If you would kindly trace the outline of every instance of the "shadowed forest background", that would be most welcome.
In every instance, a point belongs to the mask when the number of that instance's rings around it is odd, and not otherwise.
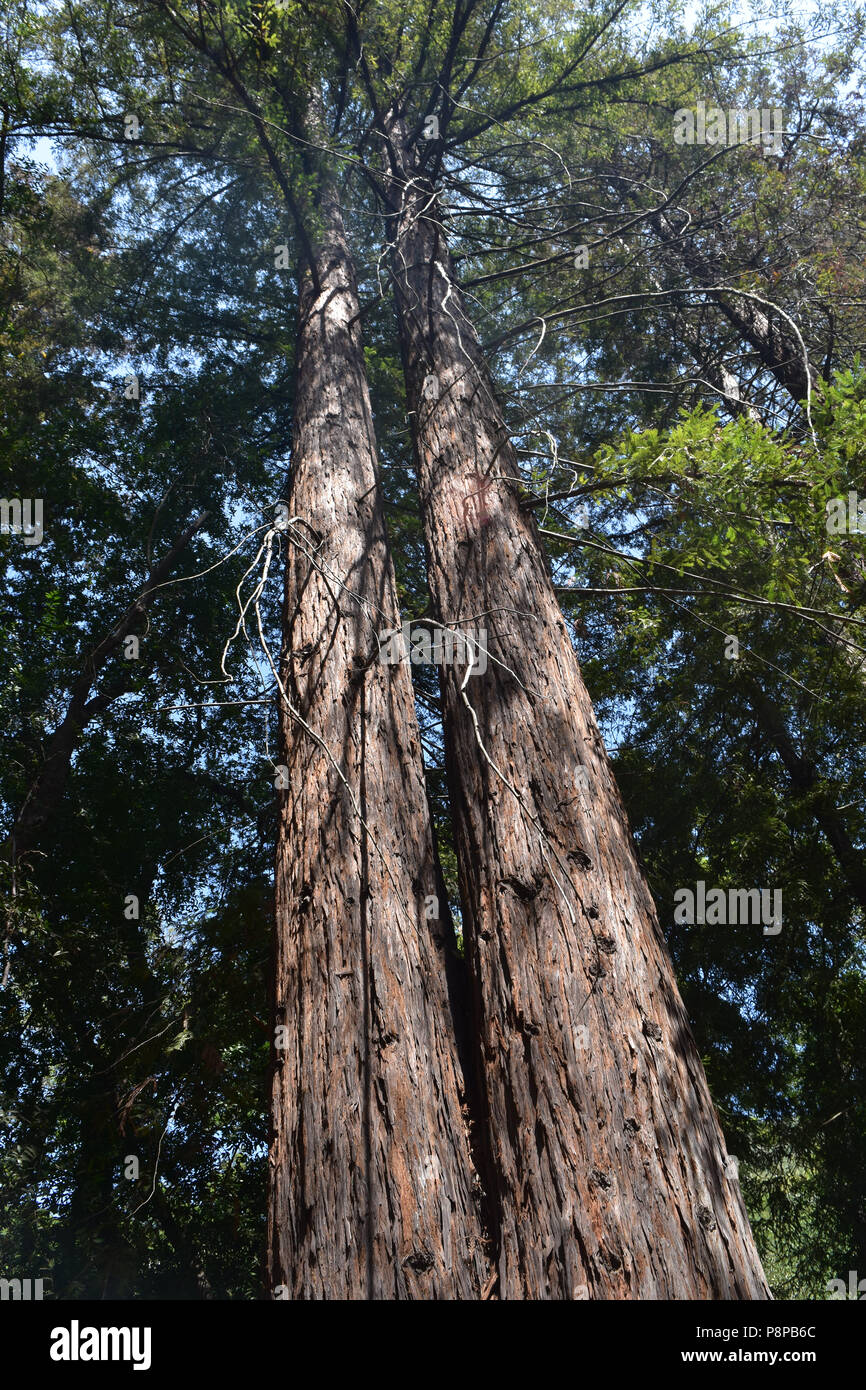
[[[416,366],[388,178],[428,191],[516,453],[515,497],[542,537],[559,606],[610,755],[769,1285],[776,1298],[828,1298],[828,1282],[866,1269],[866,857],[866,499],[866,216],[863,8],[846,2],[811,13],[650,4],[408,0],[306,5],[302,0],[7,1],[0,25],[0,494],[45,501],[42,542],[9,525],[2,537],[0,688],[3,916],[0,920],[0,1276],[46,1278],[56,1298],[258,1298],[266,1295],[268,1096],[274,1061],[274,862],[285,786],[278,713],[284,567],[317,550],[323,536],[286,525],[299,382],[299,296],[337,195],[355,275],[387,533],[401,618],[431,622],[431,541],[419,508]],[[443,919],[454,925],[457,999],[471,965],[463,908],[469,892],[455,842],[456,768],[446,769],[443,689],[435,665],[411,664]],[[783,929],[675,921],[675,892],[697,884],[782,889]],[[781,145],[674,142],[675,112],[706,107],[783,111]],[[587,790],[570,758],[556,774],[572,798]],[[410,162],[383,175],[383,148]]]

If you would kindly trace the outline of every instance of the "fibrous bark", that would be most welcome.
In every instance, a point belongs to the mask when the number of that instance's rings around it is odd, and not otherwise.
[[[475,1056],[484,1108],[485,1181],[494,1209],[498,1296],[506,1298],[764,1298],[768,1291],[658,921],[588,696],[555,595],[533,516],[519,505],[517,458],[453,272],[433,191],[415,165],[396,121],[391,127],[383,189],[390,214],[388,223],[435,618],[441,623],[487,627],[487,673],[468,677],[457,667],[443,672],[445,745],[459,862],[464,927],[474,995]]]
[[[280,794],[276,871],[276,1049],[272,1091],[268,1249],[270,1284],[279,1297],[417,1299],[478,1297],[487,1271],[446,981],[447,933],[436,909],[437,881],[409,668],[380,661],[380,634],[399,627],[393,571],[386,541],[355,288],[336,193],[329,185],[321,197],[313,263],[302,267],[282,652],[281,744],[288,785]]]

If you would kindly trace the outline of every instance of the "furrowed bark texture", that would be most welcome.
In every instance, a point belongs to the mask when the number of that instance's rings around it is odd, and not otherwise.
[[[477,1296],[487,1273],[446,983],[444,928],[425,916],[425,901],[438,892],[409,668],[380,661],[377,633],[399,627],[393,570],[387,549],[359,327],[357,297],[336,197],[331,191],[322,198],[315,278],[305,266],[300,279],[300,316],[281,677],[288,700],[312,733],[281,703],[281,760],[288,768],[288,789],[280,794],[276,871],[275,1019],[277,1027],[272,1093],[269,1214],[269,1279],[293,1298],[445,1299]]]
[[[489,669],[464,681],[464,667],[443,668],[446,756],[455,821],[464,923],[474,993],[476,1052],[487,1142],[484,1179],[494,1210],[499,1297],[526,1299],[764,1298],[769,1296],[737,1183],[726,1175],[726,1150],[700,1060],[588,695],[552,587],[534,518],[518,504],[518,462],[455,279],[430,189],[417,176],[408,188],[398,152],[396,176],[385,179],[410,410],[414,412],[418,472],[434,611],[439,622],[488,629]]]

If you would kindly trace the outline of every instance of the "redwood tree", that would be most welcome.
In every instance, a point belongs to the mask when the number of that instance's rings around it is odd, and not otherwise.
[[[763,1297],[767,1290],[652,903],[530,512],[520,506],[518,462],[443,239],[436,161],[420,160],[403,99],[384,114],[351,10],[344,56],[356,60],[387,162],[381,185],[391,252],[435,619],[445,626],[485,627],[491,660],[485,673],[444,675],[444,728],[473,1002],[473,1048],[482,1164],[500,1298]],[[489,1291],[446,987],[446,944],[436,911],[437,882],[407,668],[381,663],[378,633],[397,626],[358,324],[360,309],[335,190],[310,158],[298,165],[290,141],[320,150],[330,137],[305,129],[296,82],[309,73],[275,51],[271,21],[256,8],[235,33],[231,15],[188,14],[153,0],[190,45],[213,65],[254,132],[295,223],[302,250],[292,471],[285,528],[287,572],[280,673],[281,791],[276,863],[276,1022],[268,1250],[271,1284],[295,1297],[471,1297]],[[431,47],[443,123],[476,79],[504,6],[470,3],[435,7]],[[575,40],[544,91],[574,97],[584,55],[606,27]],[[346,63],[334,79],[335,128],[355,95]],[[421,41],[413,78],[426,75],[426,42]],[[519,97],[498,112],[502,118],[528,104]]]
[[[388,548],[360,326],[360,304],[324,127],[324,105],[311,72],[311,33],[303,29],[288,61],[264,8],[247,17],[256,27],[253,58],[245,17],[181,12],[159,0],[148,6],[167,20],[161,41],[180,36],[182,50],[199,55],[247,121],[252,140],[245,155],[263,159],[288,215],[298,248],[298,320],[295,333],[296,373],[287,511],[266,538],[264,565],[278,541],[285,550],[285,588],[277,678],[280,740],[275,868],[274,1048],[270,1113],[267,1280],[277,1298],[426,1299],[478,1297],[489,1276],[449,981],[453,976],[453,934],[440,893],[409,666],[383,660],[383,635],[399,628],[394,572]],[[275,88],[281,125],[268,115]]]
[[[397,113],[383,120],[386,166],[383,184],[435,617],[443,625],[487,628],[488,670],[467,677],[455,666],[443,670],[445,743],[460,873],[462,910],[473,986],[475,1059],[484,1108],[485,1180],[492,1199],[498,1289],[501,1298],[760,1298],[769,1295],[686,1014],[585,686],[553,589],[534,517],[520,504],[518,462],[450,261],[435,187],[420,166]]]
[[[393,570],[387,546],[354,283],[335,188],[328,183],[319,202],[319,224],[309,239],[313,257],[302,265],[280,690],[281,740],[288,784],[280,799],[276,860],[276,1055],[272,1089],[268,1250],[271,1285],[296,1298],[471,1298],[479,1295],[486,1269],[461,1092],[461,1079],[446,987],[446,934],[441,922],[420,746],[407,664],[381,661],[380,635],[399,626]]]

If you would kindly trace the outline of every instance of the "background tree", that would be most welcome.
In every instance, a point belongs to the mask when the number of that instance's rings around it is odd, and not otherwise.
[[[325,73],[330,147],[355,260],[400,610],[430,618],[394,319],[381,281],[381,146],[369,97],[405,93],[411,149],[435,187],[452,257],[515,448],[520,505],[544,530],[554,583],[644,856],[662,924],[774,1292],[816,1297],[862,1250],[862,1076],[862,912],[855,885],[862,854],[859,538],[826,534],[824,502],[860,486],[861,386],[854,362],[859,340],[861,134],[852,76],[859,62],[858,13],[756,37],[714,21],[689,34],[661,9],[650,41],[621,13],[528,16],[515,7],[444,9],[390,6],[357,11],[370,71],[364,74],[346,10],[245,6],[222,19],[246,30],[242,72],[300,192],[285,90],[284,23],[305,63]],[[4,536],[10,590],[6,704],[16,739],[3,776],[4,834],[22,805],[87,654],[141,591],[151,567],[202,510],[208,515],[141,627],[146,664],[111,662],[92,689],[110,700],[81,734],[62,800],[18,877],[7,944],[4,1183],[16,1197],[3,1226],[8,1263],[43,1259],[67,1294],[143,1289],[176,1297],[256,1293],[263,1233],[266,904],[276,708],[268,670],[251,656],[244,681],[226,691],[219,658],[237,613],[234,593],[284,490],[296,304],[292,273],[274,274],[274,245],[298,249],[276,173],[242,103],[219,87],[200,55],[181,56],[148,7],[34,10],[21,3],[6,21],[4,145],[6,332],[30,334],[31,351],[5,357],[3,448],[11,495],[61,497],[61,523],[38,548]],[[698,878],[726,884],[782,882],[786,925],[775,940],[673,922],[673,893]],[[787,110],[783,157],[675,146],[672,113],[701,99],[726,107],[766,98]],[[768,323],[795,321],[816,370],[811,422],[755,343],[724,309],[751,294],[778,304]],[[444,791],[442,712],[432,671],[412,669],[445,880],[456,889],[452,812]],[[68,152],[54,179],[27,167],[25,139],[45,133]],[[115,925],[129,883],[153,884],[138,923]],[[555,99],[521,104],[579,54]],[[262,592],[263,624],[274,651],[279,618],[274,591]],[[425,116],[446,114],[447,138],[423,142]],[[120,383],[140,366],[143,401],[134,409]],[[122,1178],[121,1158],[142,1149],[141,1181]],[[36,396],[45,407],[36,450],[30,443]],[[457,32],[447,92],[435,86]],[[126,113],[139,113],[140,140],[125,140]],[[723,656],[727,636],[739,636],[739,662]],[[107,889],[105,863],[125,866]]]

